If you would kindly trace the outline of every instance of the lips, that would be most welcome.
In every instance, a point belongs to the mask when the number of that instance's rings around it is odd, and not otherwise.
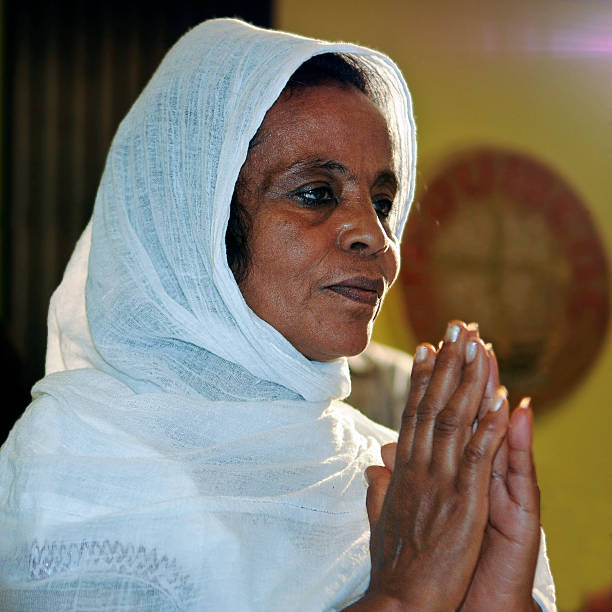
[[[355,302],[372,306],[376,306],[383,294],[385,286],[384,281],[380,278],[373,279],[367,277],[359,276],[346,279],[328,286],[327,288]]]

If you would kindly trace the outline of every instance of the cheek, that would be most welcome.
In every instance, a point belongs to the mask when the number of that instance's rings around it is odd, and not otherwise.
[[[260,225],[260,230],[253,243],[251,254],[253,261],[260,270],[261,274],[275,275],[279,284],[284,281],[293,280],[303,281],[312,276],[313,268],[322,250],[322,241],[320,236],[314,235],[301,225],[290,221],[275,222],[271,220],[267,224],[265,218]]]
[[[297,316],[302,320],[304,305],[308,303],[316,289],[317,263],[321,256],[319,242],[301,226],[288,220],[281,220],[262,217],[253,228],[250,244],[250,254],[249,271],[241,289],[246,301],[256,314],[285,334],[290,321]]]

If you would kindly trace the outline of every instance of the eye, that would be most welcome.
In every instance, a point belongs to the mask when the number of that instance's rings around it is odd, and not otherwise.
[[[378,216],[383,220],[388,218],[391,212],[393,204],[392,200],[386,197],[381,197],[373,201],[374,208]]]
[[[337,199],[330,186],[318,186],[310,188],[303,189],[295,193],[295,196],[303,205],[313,207],[323,206],[337,203]]]

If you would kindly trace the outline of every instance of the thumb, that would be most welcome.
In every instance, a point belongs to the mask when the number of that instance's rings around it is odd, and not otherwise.
[[[508,489],[512,497],[520,504],[523,509],[534,512],[539,512],[539,493],[532,451],[533,429],[533,415],[530,398],[523,398],[519,406],[513,413],[510,420],[510,427],[508,433]]]
[[[373,465],[368,467],[365,472],[368,483],[368,487],[366,499],[366,506],[371,533],[373,532],[379,519],[382,509],[384,500],[391,477],[391,472],[385,467],[377,465]]]
[[[397,442],[385,444],[381,448],[381,456],[384,464],[387,469],[393,472],[395,466],[395,462],[397,449]]]

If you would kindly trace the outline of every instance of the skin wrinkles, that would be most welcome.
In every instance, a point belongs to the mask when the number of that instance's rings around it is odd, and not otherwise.
[[[309,359],[323,361],[361,352],[369,341],[373,321],[388,289],[397,277],[399,263],[398,242],[389,227],[389,213],[393,214],[393,200],[397,191],[397,180],[393,171],[392,145],[387,125],[379,109],[358,89],[329,83],[282,95],[266,114],[259,135],[250,150],[236,185],[236,197],[249,213],[252,225],[249,246],[251,257],[245,279],[239,285],[246,302],[257,315],[272,325]]]
[[[335,172],[345,176],[349,180],[353,182],[358,182],[358,177],[342,164],[335,160],[328,160],[320,158],[311,158],[313,159],[300,160],[286,169],[287,174],[299,174],[300,171],[317,170],[330,170],[330,177]],[[374,186],[388,187],[394,192],[398,190],[397,180],[394,173],[390,172],[382,172],[375,182]]]

